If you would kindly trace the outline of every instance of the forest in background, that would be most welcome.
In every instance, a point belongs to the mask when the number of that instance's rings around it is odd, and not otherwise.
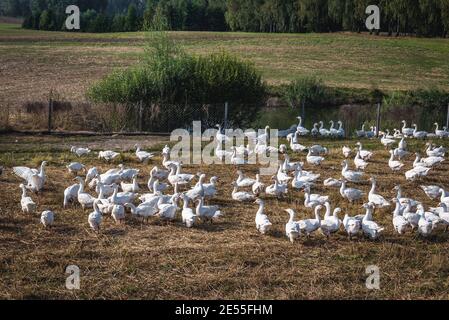
[[[365,30],[366,6],[376,4],[381,8],[381,31],[390,35],[409,35],[447,37],[449,29],[449,0],[1,0],[0,5],[0,15],[24,18],[24,28],[59,31],[64,30],[65,8],[70,4],[77,4],[82,12],[81,21],[82,25],[81,32],[117,32],[146,30],[156,23],[160,26],[162,21],[168,30],[208,31],[283,32],[327,32],[348,31],[359,32]]]

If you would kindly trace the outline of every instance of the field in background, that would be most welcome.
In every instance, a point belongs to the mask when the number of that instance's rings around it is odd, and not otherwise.
[[[337,87],[360,88],[371,88],[375,86],[387,90],[439,87],[443,89],[449,89],[449,64],[447,60],[449,53],[449,39],[392,38],[371,36],[364,34],[271,34],[192,32],[170,32],[171,36],[182,44],[188,51],[200,54],[225,50],[245,59],[253,61],[268,83],[273,84],[285,83],[299,75],[312,74],[322,78],[326,84]],[[26,101],[45,100],[52,89],[66,99],[72,101],[83,100],[86,88],[92,83],[117,68],[123,68],[136,62],[143,56],[144,33],[93,34],[50,32],[21,29],[19,25],[2,23],[0,28],[0,105],[17,106]]]
[[[159,155],[147,167],[137,163],[130,149],[137,141],[150,150],[160,151],[165,142],[153,137],[137,138],[59,138],[55,137],[0,135],[0,163],[6,167],[0,179],[1,196],[0,203],[0,298],[162,299],[419,299],[448,299],[449,285],[449,235],[440,228],[434,237],[426,240],[411,234],[400,236],[393,232],[391,208],[375,212],[375,220],[386,227],[385,236],[379,241],[374,242],[363,239],[349,241],[343,232],[333,235],[329,242],[318,233],[309,240],[303,239],[294,244],[290,243],[283,233],[288,217],[284,209],[293,208],[299,212],[299,218],[312,217],[312,210],[303,208],[304,195],[293,189],[285,200],[280,201],[266,196],[266,211],[274,225],[272,231],[264,237],[256,231],[254,220],[258,205],[237,203],[231,199],[231,182],[236,176],[236,166],[185,166],[185,171],[192,173],[202,172],[220,177],[217,197],[212,201],[223,209],[224,217],[213,225],[200,224],[194,229],[187,229],[179,222],[167,224],[152,219],[147,225],[129,218],[125,226],[117,226],[109,219],[104,220],[102,233],[98,237],[89,230],[87,220],[90,210],[83,212],[78,208],[62,209],[63,189],[74,183],[64,166],[71,161],[79,160],[67,151],[71,144],[90,146],[95,149],[112,148],[123,151],[122,158],[110,165],[100,162],[94,154],[80,160],[88,166],[97,166],[102,172],[123,162],[126,166],[142,169],[138,181],[145,188],[151,167],[162,163]],[[48,182],[41,196],[32,195],[40,210],[51,209],[56,211],[56,224],[52,230],[44,230],[39,223],[39,216],[24,215],[20,210],[20,180],[10,172],[13,165],[38,166],[42,160],[48,160]],[[367,170],[367,176],[376,176],[378,180],[378,192],[388,198],[394,197],[393,187],[399,183],[403,186],[404,195],[424,202],[426,206],[436,206],[439,201],[430,201],[418,188],[419,182],[406,182],[403,174],[393,174],[387,167],[388,154],[377,141],[364,141],[366,149],[376,150],[374,158]],[[330,148],[330,154],[320,169],[305,167],[322,175],[314,192],[330,195],[333,207],[338,206],[351,215],[363,213],[360,203],[352,205],[342,200],[337,191],[322,187],[322,180],[329,177],[339,178],[342,157],[340,148],[342,144],[354,145],[355,141],[336,141],[320,140],[321,144]],[[69,291],[65,289],[65,268],[73,263],[81,268],[81,291]],[[424,179],[423,184],[439,184],[447,188],[449,163],[445,163]],[[370,291],[365,287],[366,269],[370,264],[380,267],[380,290]],[[258,170],[257,165],[242,168],[247,175],[254,177]],[[410,142],[410,151],[422,150],[423,142]],[[368,193],[370,186],[365,183],[356,186]],[[305,160],[304,155],[293,155],[293,160]],[[411,167],[413,158],[406,160],[407,169]],[[304,140],[304,144],[311,145],[317,141]],[[263,177],[264,182],[269,183],[269,177]]]

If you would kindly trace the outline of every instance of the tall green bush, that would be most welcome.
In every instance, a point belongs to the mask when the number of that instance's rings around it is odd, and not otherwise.
[[[221,113],[225,102],[229,102],[231,106],[230,117],[234,124],[243,126],[251,123],[257,115],[257,111],[262,107],[266,92],[266,88],[259,74],[251,63],[242,61],[225,53],[213,54],[205,56],[194,56],[188,54],[169,39],[165,32],[152,32],[146,51],[146,58],[139,64],[123,71],[115,72],[93,86],[89,91],[90,98],[97,102],[126,103],[133,103],[142,102],[147,109],[153,109],[154,105],[160,105],[159,112],[171,112],[165,106],[181,105],[189,112],[202,106],[217,105]],[[184,119],[188,121],[200,119]]]

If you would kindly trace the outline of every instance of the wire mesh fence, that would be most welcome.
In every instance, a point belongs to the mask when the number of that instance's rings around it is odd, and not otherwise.
[[[298,124],[297,117],[302,114],[302,110],[285,107],[276,107],[268,108],[258,105],[235,105],[229,104],[226,110],[225,103],[215,104],[194,104],[184,105],[162,104],[95,104],[84,102],[50,101],[29,102],[17,107],[0,105],[0,129],[4,130],[75,131],[114,132],[142,132],[169,133],[176,129],[192,130],[193,121],[201,121],[203,130],[214,127],[217,123],[230,128],[253,129],[263,128],[267,125],[274,129],[285,130],[293,127]],[[365,124],[365,131],[377,125],[377,116],[378,110],[376,105],[345,105],[336,107],[306,107],[302,125],[311,130],[315,123],[322,121],[325,128],[330,129],[330,121],[334,121],[336,128],[338,128],[337,121],[342,121],[346,136],[350,137]],[[409,127],[416,123],[419,129],[431,132],[435,130],[434,124],[438,123],[440,128],[447,125],[448,111],[448,106],[423,107],[418,105],[414,106],[394,106],[382,105],[380,109],[380,130],[392,129],[401,129],[401,121],[406,120]]]

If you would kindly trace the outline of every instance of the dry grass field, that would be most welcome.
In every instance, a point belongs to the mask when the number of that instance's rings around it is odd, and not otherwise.
[[[89,230],[86,218],[91,210],[84,212],[78,208],[62,209],[63,189],[74,182],[64,166],[76,158],[67,151],[71,144],[90,146],[97,150],[108,147],[123,151],[122,158],[110,165],[101,162],[93,155],[81,160],[84,164],[105,170],[122,162],[127,166],[142,169],[138,181],[145,187],[152,166],[162,162],[159,155],[146,167],[136,162],[131,150],[137,141],[149,150],[160,151],[164,142],[159,138],[63,138],[39,136],[0,136],[0,164],[6,167],[0,181],[0,298],[103,299],[413,299],[449,299],[449,234],[440,228],[432,238],[426,239],[410,234],[400,236],[393,233],[391,208],[375,212],[375,220],[387,228],[382,240],[373,242],[362,238],[350,241],[342,231],[328,241],[318,233],[309,240],[303,239],[292,245],[284,235],[284,227],[288,217],[284,209],[295,208],[300,214],[300,218],[311,217],[312,211],[303,208],[303,193],[291,189],[287,199],[280,201],[266,196],[267,212],[275,228],[264,237],[256,231],[254,220],[258,205],[237,203],[231,200],[231,182],[236,178],[234,166],[186,166],[185,170],[191,173],[204,172],[210,177],[215,174],[220,177],[218,196],[212,201],[223,209],[224,217],[213,225],[200,224],[192,229],[186,229],[180,222],[165,224],[156,219],[144,224],[129,218],[124,226],[116,226],[110,218],[104,221],[102,232],[98,236]],[[39,212],[50,208],[56,212],[56,224],[51,230],[44,230],[40,224],[38,215],[26,216],[20,211],[20,180],[11,173],[11,166],[22,165],[37,167],[43,159],[49,160],[48,179],[44,192],[38,196],[32,195],[39,207]],[[419,188],[420,182],[406,182],[403,174],[393,174],[387,166],[388,154],[377,141],[365,141],[365,149],[375,150],[375,156],[367,171],[367,178],[372,175],[378,178],[379,192],[390,199],[394,196],[393,188],[397,183],[402,185],[406,196],[415,198],[429,206],[439,205],[429,200]],[[333,207],[338,206],[351,215],[362,213],[361,203],[350,205],[341,199],[337,191],[324,188],[321,184],[323,179],[330,177],[339,178],[342,158],[340,149],[343,144],[355,145],[355,141],[334,141],[322,140],[321,144],[330,148],[330,154],[321,168],[305,168],[321,174],[320,184],[312,191],[331,195]],[[68,291],[65,287],[65,267],[76,264],[81,270],[81,291]],[[381,273],[381,290],[370,291],[365,286],[365,268],[370,265],[378,265]],[[447,188],[449,163],[445,163],[423,180],[422,184],[439,184]],[[258,166],[242,167],[247,176],[255,176]],[[425,142],[411,142],[410,151],[422,150]],[[294,160],[305,160],[305,155],[292,155]],[[357,186],[367,192],[370,187],[368,183]],[[407,168],[411,167],[413,158],[406,160]],[[304,144],[309,145],[312,141],[304,139]]]
[[[274,85],[287,82],[300,75],[314,75],[324,80],[327,85],[348,88],[371,88],[375,86],[385,90],[399,90],[436,87],[449,89],[449,65],[446,60],[449,55],[449,41],[444,39],[398,38],[376,37],[365,34],[338,33],[324,34],[286,34],[194,32],[171,32],[170,36],[183,46],[189,53],[204,54],[225,50],[243,59],[253,62],[262,73],[265,81]],[[70,102],[85,100],[85,91],[91,84],[113,70],[129,66],[137,62],[144,54],[143,46],[146,38],[144,33],[125,33],[101,34],[50,32],[21,29],[17,24],[0,23],[0,106],[16,107],[27,101],[46,101],[51,89]]]

